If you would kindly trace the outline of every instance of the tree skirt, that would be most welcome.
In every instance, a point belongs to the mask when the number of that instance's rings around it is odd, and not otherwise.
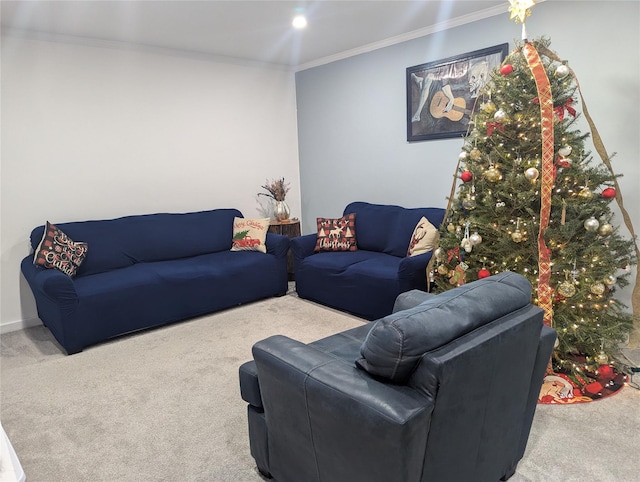
[[[545,377],[540,392],[538,403],[543,404],[570,404],[590,402],[604,398],[619,392],[626,382],[626,374],[617,372],[612,366],[604,365],[595,372],[583,377],[559,372],[548,373]]]

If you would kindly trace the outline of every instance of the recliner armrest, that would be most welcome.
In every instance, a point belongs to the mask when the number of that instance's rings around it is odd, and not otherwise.
[[[317,234],[310,234],[297,237],[291,239],[290,247],[294,257],[298,259],[302,259],[312,255],[315,253],[314,251],[317,239]]]

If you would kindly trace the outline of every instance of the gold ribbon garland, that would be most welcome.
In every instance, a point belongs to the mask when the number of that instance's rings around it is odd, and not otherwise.
[[[535,81],[538,94],[541,118],[542,158],[541,186],[540,193],[541,201],[539,227],[537,242],[538,246],[538,304],[544,311],[544,321],[546,325],[552,326],[553,311],[552,292],[550,285],[551,271],[550,252],[545,243],[544,235],[550,219],[551,203],[551,197],[554,179],[554,138],[553,117],[554,111],[553,100],[550,83],[543,64],[537,51],[531,43],[525,41],[522,50]]]

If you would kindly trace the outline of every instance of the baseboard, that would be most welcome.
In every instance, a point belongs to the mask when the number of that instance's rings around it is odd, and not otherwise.
[[[31,318],[29,319],[21,320],[0,324],[0,335],[19,330],[24,329],[35,326],[43,324],[39,318]]]

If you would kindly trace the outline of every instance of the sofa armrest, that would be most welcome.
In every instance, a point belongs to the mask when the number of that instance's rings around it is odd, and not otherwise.
[[[290,245],[289,239],[287,236],[274,233],[267,233],[265,242],[268,254],[272,254],[278,258],[286,258]]]
[[[426,291],[427,287],[427,277],[426,270],[432,255],[432,251],[415,256],[402,258],[398,270],[398,277],[405,291],[409,289],[418,289]]]
[[[37,299],[40,293],[55,302],[74,307],[78,304],[78,299],[73,280],[67,275],[55,269],[48,269],[34,265],[32,256],[26,256],[21,263],[21,269],[24,276]]]
[[[310,234],[292,238],[290,246],[292,252],[295,258],[299,259],[303,259],[314,254],[314,251],[317,239],[317,234]]]
[[[410,387],[383,383],[374,379],[354,365],[318,349],[283,336],[273,336],[254,345],[253,351],[268,428],[270,468],[273,476],[285,480],[419,480],[433,406],[433,401]],[[316,454],[323,454],[316,461]]]

